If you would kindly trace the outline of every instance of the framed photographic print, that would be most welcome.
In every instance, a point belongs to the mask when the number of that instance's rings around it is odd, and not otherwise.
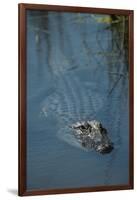
[[[19,195],[35,195],[78,192],[103,191],[114,190],[133,189],[133,11],[129,10],[60,6],[31,4],[19,4]]]

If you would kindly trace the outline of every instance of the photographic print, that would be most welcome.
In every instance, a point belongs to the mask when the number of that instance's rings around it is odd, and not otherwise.
[[[123,10],[119,10],[53,6],[25,4],[19,4],[19,31],[20,35],[19,42],[20,69],[19,73],[20,89],[19,100],[20,110],[19,121],[20,125],[19,138],[19,147],[20,151],[19,164],[19,195],[25,195],[91,191],[125,189],[133,189],[133,34],[133,11]]]

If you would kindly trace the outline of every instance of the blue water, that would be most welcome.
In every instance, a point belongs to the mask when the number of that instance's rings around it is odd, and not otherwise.
[[[43,11],[27,11],[27,190],[40,189],[71,188],[109,185],[128,184],[129,159],[128,155],[129,131],[128,116],[129,118],[128,107],[128,64],[126,60],[123,39],[123,35],[117,27],[112,27],[111,22],[105,21],[103,22],[99,19],[109,19],[110,16],[104,15],[99,15],[49,12]],[[100,121],[108,131],[109,136],[114,144],[114,149],[110,154],[102,155],[93,150],[86,151],[80,147],[71,134],[69,127],[72,123],[82,120],[91,120],[93,119]]]

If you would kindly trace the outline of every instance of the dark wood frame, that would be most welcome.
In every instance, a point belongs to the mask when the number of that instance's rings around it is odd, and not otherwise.
[[[18,182],[18,186],[19,190],[18,191],[19,196],[36,195],[54,194],[65,193],[87,192],[96,191],[105,191],[118,190],[133,189],[134,185],[134,165],[133,161],[134,153],[134,141],[133,137],[134,117],[133,107],[134,103],[134,82],[133,84],[134,72],[133,68],[134,62],[134,36],[133,31],[134,24],[133,20],[134,15],[133,10],[123,10],[115,9],[95,8],[79,7],[61,6],[53,5],[31,4],[19,4],[19,143],[18,153],[19,157],[18,174],[19,179]],[[126,185],[101,186],[96,187],[78,188],[59,189],[45,190],[27,190],[26,185],[26,10],[29,9],[37,10],[58,11],[78,12],[91,13],[89,12],[100,14],[110,14],[127,15],[129,18],[129,62],[130,70],[129,87],[130,91],[129,98],[129,121],[130,125],[129,130],[129,183]]]

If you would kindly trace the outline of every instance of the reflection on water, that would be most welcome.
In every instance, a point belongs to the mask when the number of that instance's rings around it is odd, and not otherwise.
[[[40,11],[28,11],[27,20],[27,92],[27,189],[43,189],[66,188],[96,186],[107,185],[124,184],[128,184],[128,139],[129,135],[128,130],[128,63],[127,57],[128,49],[127,40],[128,36],[127,27],[127,19],[125,16],[85,14],[75,13],[64,13]],[[107,130],[114,144],[114,150],[109,154],[105,155],[101,155],[93,150],[89,151],[84,151],[79,145],[71,133],[69,126],[73,123],[84,120],[92,120],[94,119],[100,121]]]

